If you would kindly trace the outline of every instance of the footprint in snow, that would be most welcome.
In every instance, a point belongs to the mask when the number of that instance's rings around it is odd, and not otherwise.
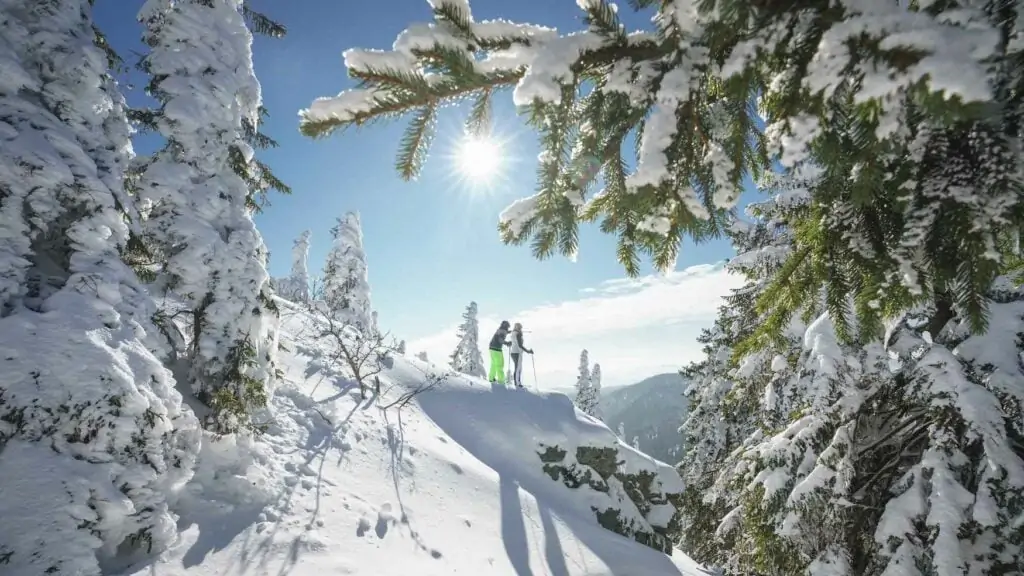
[[[378,513],[378,520],[375,529],[378,538],[384,538],[388,531],[389,526],[389,522],[395,521],[392,512],[392,507],[390,503],[383,503]]]
[[[459,474],[463,474],[463,470],[458,464],[451,462],[449,462],[449,464],[454,471]]]
[[[366,533],[371,527],[371,523],[368,518],[363,517],[358,521],[357,532],[357,537],[363,537]]]

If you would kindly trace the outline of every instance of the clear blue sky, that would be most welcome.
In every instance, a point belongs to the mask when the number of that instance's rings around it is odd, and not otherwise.
[[[418,182],[402,182],[392,167],[404,122],[373,126],[315,141],[298,134],[298,111],[320,96],[329,96],[353,85],[343,67],[342,52],[351,47],[389,49],[396,35],[411,22],[431,20],[426,0],[384,0],[348,3],[337,0],[252,0],[252,6],[284,23],[290,31],[284,39],[257,38],[254,50],[255,65],[271,117],[262,130],[280,142],[280,147],[260,155],[293,190],[291,197],[275,195],[257,223],[271,252],[271,274],[281,276],[289,270],[292,241],[305,229],[312,230],[311,272],[318,272],[330,243],[329,229],[338,215],[352,209],[361,213],[373,303],[379,311],[382,326],[403,338],[413,339],[453,324],[469,300],[476,300],[484,313],[506,315],[541,304],[575,298],[581,289],[624,274],[615,259],[614,238],[604,236],[592,225],[581,229],[579,261],[573,263],[557,256],[544,262],[533,259],[528,246],[504,246],[497,237],[496,224],[499,212],[515,199],[534,194],[536,136],[516,117],[509,92],[496,98],[497,131],[513,139],[509,151],[513,159],[499,184],[483,192],[459,183],[447,158],[461,128],[462,113],[454,108],[442,116],[432,154]],[[580,28],[580,12],[573,0],[472,0],[475,19],[501,18],[545,24],[565,31]],[[129,61],[142,51],[140,26],[134,18],[143,0],[97,0],[96,19],[116,49]],[[726,240],[695,246],[689,241],[682,248],[677,268],[729,258],[732,251]],[[146,102],[141,78],[127,77],[129,102]],[[631,28],[648,27],[647,15],[624,14],[630,10],[623,1],[624,19]],[[149,137],[135,144],[138,152],[147,154],[157,140]]]

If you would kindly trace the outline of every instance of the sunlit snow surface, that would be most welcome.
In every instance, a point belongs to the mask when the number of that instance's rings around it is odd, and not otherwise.
[[[599,527],[589,505],[596,493],[571,490],[543,474],[535,448],[539,440],[568,446],[614,440],[611,430],[577,411],[564,395],[490,388],[483,380],[453,377],[402,409],[380,410],[374,399],[360,400],[358,389],[323,365],[317,344],[308,337],[307,318],[282,300],[284,311],[281,364],[286,380],[277,391],[266,417],[271,423],[266,433],[250,445],[237,447],[229,440],[205,446],[196,479],[177,507],[181,514],[179,543],[154,563],[135,567],[128,574],[169,576],[180,575],[302,575],[367,574],[378,576],[464,574],[583,576],[611,575],[646,576],[696,575],[707,573],[678,550],[671,558]],[[441,370],[418,360],[400,357],[381,379],[386,400],[423,383],[425,373]],[[630,450],[626,465],[662,466],[664,488],[678,489],[678,477],[670,468]]]

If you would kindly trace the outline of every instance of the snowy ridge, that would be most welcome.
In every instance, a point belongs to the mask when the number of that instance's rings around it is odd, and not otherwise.
[[[610,497],[585,486],[574,490],[544,474],[537,447],[542,443],[566,447],[617,443],[613,433],[597,421],[577,411],[565,395],[496,389],[475,378],[452,374],[402,408],[381,409],[404,392],[423,385],[438,367],[400,356],[381,377],[381,398],[361,399],[357,385],[327,366],[321,345],[307,337],[309,318],[293,304],[281,300],[283,352],[278,356],[285,379],[258,420],[269,425],[259,438],[231,437],[205,442],[196,474],[174,506],[180,517],[178,543],[153,562],[133,566],[125,575],[197,576],[211,574],[371,574],[378,576],[470,574],[579,576],[608,574],[693,576],[707,573],[678,550],[670,557],[598,526],[592,507],[608,503]],[[623,470],[654,470],[663,490],[682,490],[681,479],[671,467],[624,447]],[[649,510],[646,522],[666,523],[673,512],[663,505]]]

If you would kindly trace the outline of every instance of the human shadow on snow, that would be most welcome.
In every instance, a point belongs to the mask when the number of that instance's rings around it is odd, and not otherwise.
[[[592,513],[574,506],[565,497],[566,487],[544,475],[535,440],[546,436],[555,440],[594,432],[599,425],[578,420],[571,400],[561,394],[537,395],[524,391],[505,391],[498,388],[491,391],[453,386],[435,389],[420,395],[417,400],[425,414],[456,442],[499,475],[502,511],[502,530],[506,551],[519,576],[531,576],[521,502],[518,493],[519,486],[534,497],[542,511],[542,522],[546,536],[545,551],[550,569],[555,576],[566,574],[565,557],[550,515],[558,516],[574,535],[604,563],[615,576],[682,575],[678,567],[665,555],[600,527]],[[524,466],[535,465],[535,474],[524,473]],[[522,430],[522,436],[514,435],[516,430]]]
[[[392,423],[388,410],[380,409],[386,428],[386,439],[390,454],[389,471],[392,476],[392,483],[399,510],[398,521],[407,526],[409,535],[420,550],[427,552],[435,559],[441,558],[441,552],[427,545],[413,525],[404,505],[401,486],[404,468],[406,447],[405,430],[401,409],[394,411],[396,422]],[[382,526],[379,519],[377,527],[378,537],[383,537],[387,530],[386,524]]]
[[[521,501],[519,497],[519,485],[507,475],[499,475],[499,491],[501,507],[501,526],[502,540],[507,556],[518,576],[531,576],[529,544],[526,534],[526,529],[523,518]]]

